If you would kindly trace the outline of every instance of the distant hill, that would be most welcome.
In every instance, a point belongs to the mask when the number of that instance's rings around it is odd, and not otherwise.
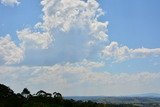
[[[137,94],[139,95],[131,96],[115,97],[95,96],[79,96],[65,97],[65,99],[72,99],[77,101],[79,100],[83,101],[87,101],[89,100],[94,102],[106,104],[106,103],[109,104],[131,104],[142,107],[160,107],[160,97],[154,97],[158,95],[159,94]]]
[[[145,94],[141,94],[131,95],[131,97],[147,97],[156,98],[160,98],[160,94],[158,93],[143,93]]]

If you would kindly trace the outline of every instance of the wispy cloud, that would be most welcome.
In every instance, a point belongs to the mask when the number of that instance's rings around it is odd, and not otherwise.
[[[5,83],[10,85],[15,89],[19,90],[19,88],[28,87],[32,90],[37,91],[39,87],[40,88],[49,91],[53,91],[57,90],[64,94],[65,95],[124,95],[138,93],[146,91],[146,92],[150,92],[154,91],[159,92],[159,90],[160,86],[158,82],[160,79],[160,73],[149,72],[131,73],[123,73],[115,74],[104,71],[98,72],[95,71],[94,68],[98,68],[104,65],[100,62],[94,62],[85,60],[80,62],[74,63],[56,64],[52,66],[38,66],[30,67],[26,66],[18,67],[11,67],[1,66],[0,69],[0,73],[3,75],[0,75],[0,80],[4,82],[5,82],[6,78],[10,78],[12,82],[16,81],[16,84],[21,84],[18,88],[12,84],[11,85],[9,81]],[[155,88],[150,88],[153,87]]]
[[[0,0],[0,1],[2,4],[11,6],[18,5],[21,3],[19,1],[21,0]]]

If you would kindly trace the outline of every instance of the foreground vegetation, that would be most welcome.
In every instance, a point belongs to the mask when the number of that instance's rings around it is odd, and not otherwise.
[[[60,93],[56,92],[53,93],[53,94],[45,92],[46,91],[41,90],[39,91],[35,94],[31,95],[29,90],[26,88],[25,87],[21,93],[14,93],[14,91],[8,87],[2,84],[0,84],[0,107],[134,107],[133,105],[127,104],[106,104],[98,103],[90,101],[84,101],[86,102],[80,101],[74,101],[72,98],[71,100],[63,99],[62,95]]]

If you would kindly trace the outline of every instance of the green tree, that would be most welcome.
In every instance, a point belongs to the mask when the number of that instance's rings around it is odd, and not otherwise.
[[[31,96],[30,91],[26,88],[24,88],[21,94],[23,96],[26,98],[30,97]]]
[[[63,101],[63,98],[61,94],[56,92],[53,93],[54,99],[54,100],[56,103],[61,105]]]
[[[10,97],[14,95],[14,91],[12,90],[8,87],[2,84],[0,84],[0,98],[5,98]]]
[[[41,90],[36,93],[37,96],[46,97],[47,95],[47,93],[45,91]]]
[[[62,95],[60,93],[54,92],[53,94],[54,98],[58,98],[62,99]]]

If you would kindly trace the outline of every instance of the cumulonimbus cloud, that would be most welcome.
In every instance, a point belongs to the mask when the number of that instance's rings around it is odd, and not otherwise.
[[[42,0],[41,3],[43,7],[42,12],[44,13],[42,22],[39,22],[35,25],[35,29],[38,29],[42,31],[43,32],[32,32],[31,29],[27,28],[24,29],[20,31],[17,31],[17,34],[19,38],[24,44],[30,42],[28,41],[33,42],[33,47],[47,48],[53,41],[56,31],[65,32],[69,32],[74,30],[72,29],[78,29],[79,32],[86,32],[86,36],[90,35],[93,39],[89,40],[88,39],[88,43],[94,43],[94,39],[99,40],[102,41],[106,41],[108,36],[107,37],[106,31],[107,33],[107,22],[102,22],[98,21],[98,18],[102,15],[104,14],[102,10],[99,6],[99,3],[95,0],[87,0],[87,2],[86,2],[82,0],[73,0],[75,1],[69,0]],[[44,39],[41,38],[46,38]]]
[[[80,59],[84,59],[88,57],[93,50],[89,47],[92,47],[95,43],[96,45],[96,41],[105,41],[108,39],[107,33],[106,35],[107,29],[107,22],[102,22],[98,21],[99,17],[104,14],[97,1],[95,0],[89,0],[85,1],[81,0],[77,0],[73,1],[69,0],[42,0],[41,3],[43,7],[42,12],[44,12],[42,21],[38,22],[34,27],[34,29],[30,28],[26,28],[18,31],[17,32],[18,37],[21,43],[20,43],[26,50],[27,52],[27,49],[47,49],[53,44],[51,49],[53,50],[53,51],[49,51],[57,58],[58,57],[62,58],[59,55],[65,56],[64,61],[68,60],[72,61],[72,58],[75,62],[76,61]],[[94,52],[95,55],[98,52]],[[58,49],[59,50],[54,50],[52,49]],[[73,42],[73,41],[77,41],[78,42]],[[55,40],[56,42],[53,41]],[[99,49],[94,49],[97,50]]]
[[[21,3],[19,1],[21,0],[0,0],[0,1],[2,4],[11,6],[18,5]]]
[[[43,21],[38,23],[37,24],[36,26],[44,29],[47,31],[52,32],[56,29],[64,32],[67,32],[74,28],[82,29],[82,31],[87,29],[89,34],[99,40],[106,40],[107,38],[106,30],[107,26],[107,22],[102,22],[98,21],[99,16],[103,15],[104,14],[102,10],[99,6],[99,3],[95,0],[87,0],[86,2],[82,0],[42,0],[41,3],[43,7],[42,12],[43,10],[44,15],[43,17]]]
[[[143,48],[131,49],[126,46],[121,46],[116,42],[112,42],[102,50],[102,57],[109,59],[113,58],[115,60],[118,62],[119,62],[135,58],[142,58],[149,57],[154,56],[152,57],[160,56],[160,48],[151,49],[147,48]]]

